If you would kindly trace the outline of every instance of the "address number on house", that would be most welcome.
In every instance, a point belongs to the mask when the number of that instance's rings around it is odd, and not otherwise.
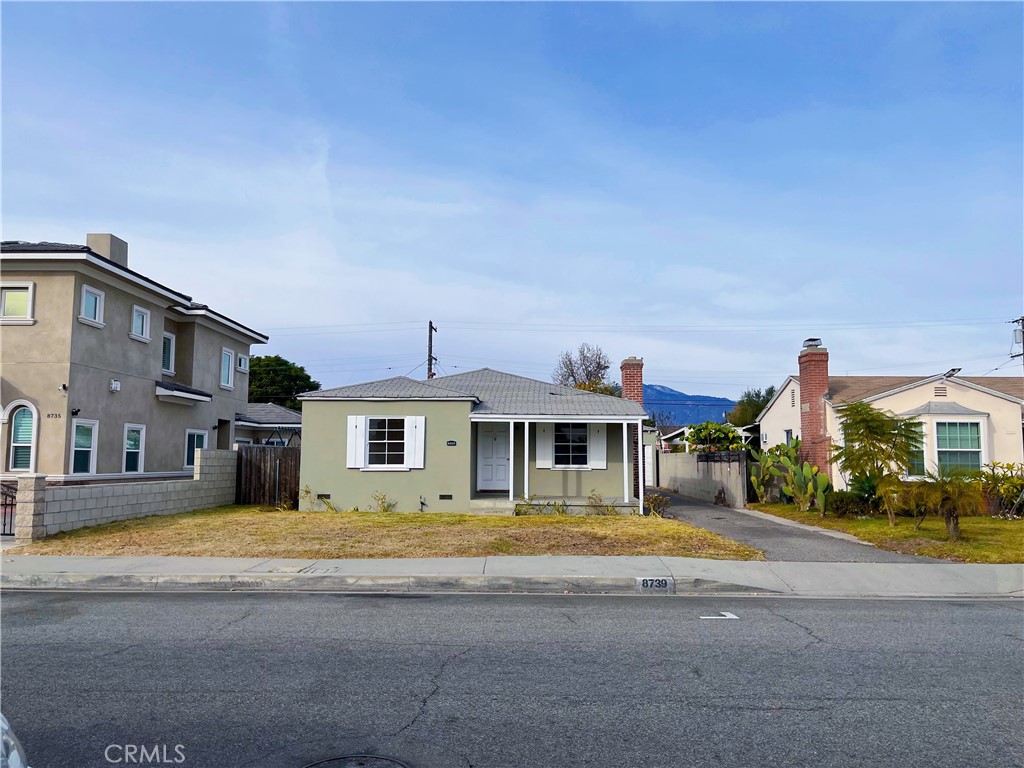
[[[652,578],[636,577],[636,591],[639,593],[661,593],[670,594],[674,593],[674,579],[670,578]]]

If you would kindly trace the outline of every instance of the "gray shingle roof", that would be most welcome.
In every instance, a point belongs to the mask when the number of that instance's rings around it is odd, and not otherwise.
[[[646,417],[643,408],[635,402],[614,396],[597,394],[484,368],[479,370],[437,378],[431,381],[431,385],[437,385],[472,393],[479,398],[480,403],[473,412],[508,415],[538,415],[619,416]]]
[[[46,242],[10,241],[3,241],[0,245],[0,252],[51,252],[55,253],[70,252],[86,252],[91,251],[87,245]]]
[[[942,415],[989,415],[986,413],[966,407],[954,402],[945,402],[929,401],[928,403],[900,414],[902,416],[931,415],[931,414]]]
[[[400,376],[377,381],[300,394],[300,399],[389,399],[402,400],[475,399],[472,394],[442,387],[437,385]]]
[[[271,403],[248,403],[243,413],[236,413],[236,419],[255,423],[268,424],[301,424],[301,412]]]
[[[644,418],[646,413],[638,403],[618,397],[597,394],[484,368],[479,370],[422,381],[401,377],[302,394],[301,399],[385,399],[410,400],[464,399],[477,401],[472,413],[518,416],[534,415],[565,416],[610,416]]]

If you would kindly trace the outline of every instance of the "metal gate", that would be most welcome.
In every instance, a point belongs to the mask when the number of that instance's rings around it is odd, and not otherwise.
[[[2,525],[0,525],[0,535],[7,536],[13,536],[15,532],[16,499],[17,495],[17,485],[14,483],[2,483],[0,486],[0,492],[2,500]]]
[[[237,450],[236,503],[250,504],[294,509],[298,507],[300,448],[259,445],[239,445]]]

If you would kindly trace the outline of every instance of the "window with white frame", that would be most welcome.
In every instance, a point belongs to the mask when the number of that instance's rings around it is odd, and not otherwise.
[[[12,325],[34,323],[34,283],[29,282],[23,283],[15,283],[5,282],[0,287],[0,323]]]
[[[237,370],[246,374],[249,370],[249,356],[240,354],[237,357]]]
[[[399,470],[420,469],[424,467],[425,433],[425,416],[348,416],[348,436],[346,452],[346,467],[364,470]]]
[[[939,471],[950,469],[980,469],[982,465],[981,446],[981,425],[977,422],[936,422],[936,433],[937,460]]]
[[[87,285],[83,285],[81,295],[79,320],[85,323],[98,327],[104,327],[104,310],[105,296],[104,292],[100,290]]]
[[[96,474],[96,460],[98,433],[98,421],[82,419],[72,419],[72,449],[71,474]]]
[[[222,348],[221,359],[220,382],[221,387],[227,389],[232,389],[234,382],[234,352],[226,348]]]
[[[584,423],[555,423],[554,428],[553,439],[554,467],[576,467],[588,465],[588,425]]]
[[[205,430],[186,430],[185,452],[184,467],[191,468],[195,466],[195,461],[196,451],[206,448],[208,432]]]
[[[926,473],[925,457],[924,432],[923,424],[918,422],[912,426],[917,434],[916,441],[918,446],[910,451],[910,463],[908,475],[912,477],[924,477]]]
[[[135,305],[132,309],[131,329],[129,334],[131,338],[140,341],[149,342],[151,337],[150,334],[150,324],[151,314],[149,310],[139,306]]]
[[[146,429],[145,425],[131,424],[125,424],[122,472],[127,473],[140,473],[144,471],[145,435]]]
[[[165,374],[174,374],[175,370],[175,352],[176,338],[175,334],[168,332],[164,332],[162,339],[161,371]]]
[[[14,471],[23,471],[32,469],[33,440],[35,431],[34,416],[32,410],[26,406],[19,406],[12,414],[10,420],[10,431],[9,470]]]

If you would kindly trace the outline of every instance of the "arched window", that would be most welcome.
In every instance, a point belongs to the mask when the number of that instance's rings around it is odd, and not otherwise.
[[[22,406],[15,410],[10,420],[10,470],[30,470],[32,466],[33,436],[33,413],[28,407]]]

